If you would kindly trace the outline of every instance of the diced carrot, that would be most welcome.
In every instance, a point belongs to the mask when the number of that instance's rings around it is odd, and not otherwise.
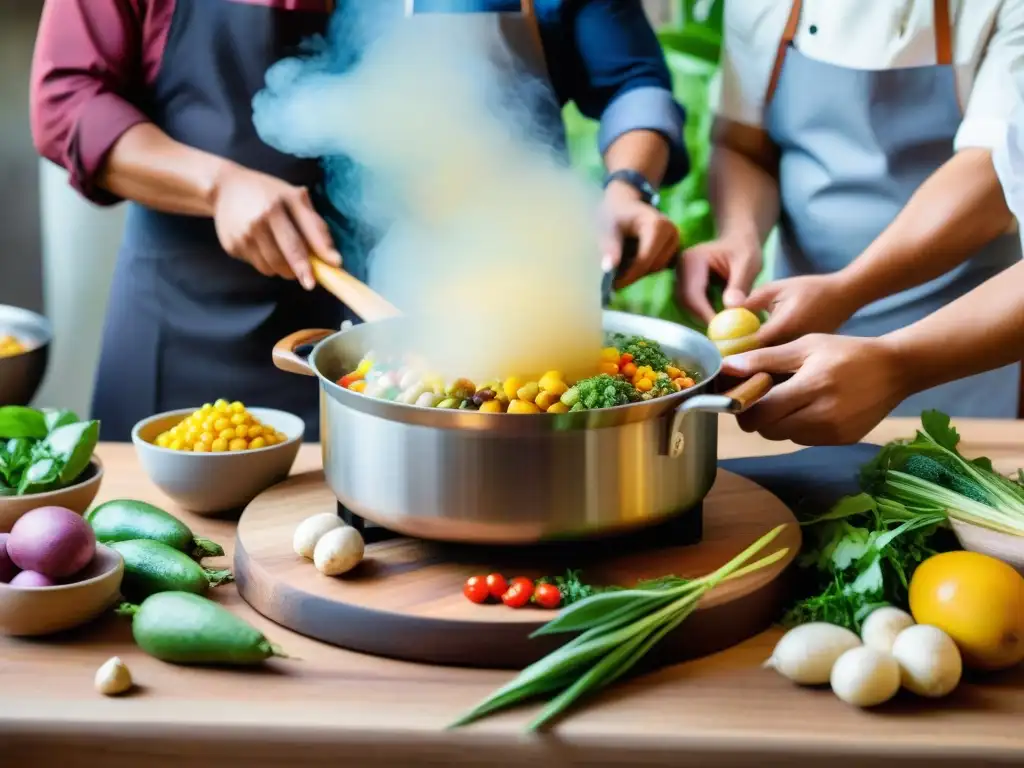
[[[356,392],[361,393],[365,390],[366,386],[366,380],[360,380],[352,383],[348,388],[352,391]]]
[[[602,362],[599,366],[599,372],[602,373],[614,376],[619,374],[619,368],[617,364],[609,362]]]
[[[621,366],[620,370],[623,375],[631,379],[637,372],[637,367],[633,362],[627,362]]]
[[[621,355],[619,362],[620,366],[632,362],[634,358],[631,353],[626,352]]]
[[[667,366],[665,371],[671,379],[675,379],[681,377],[682,373],[679,369],[673,366]]]

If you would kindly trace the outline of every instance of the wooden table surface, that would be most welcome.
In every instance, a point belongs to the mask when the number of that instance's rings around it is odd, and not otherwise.
[[[930,704],[901,699],[874,713],[845,707],[830,692],[795,688],[776,674],[759,669],[779,635],[774,630],[717,656],[669,668],[619,685],[582,707],[547,736],[523,736],[520,730],[534,709],[506,713],[457,732],[443,730],[451,720],[509,678],[508,673],[422,666],[354,654],[302,638],[259,617],[241,601],[233,587],[221,587],[213,594],[302,660],[276,660],[264,671],[220,671],[173,667],[149,658],[134,648],[127,624],[111,616],[58,640],[0,640],[0,764],[6,768],[93,765],[153,768],[188,765],[329,767],[367,765],[651,766],[769,766],[828,760],[829,765],[867,765],[889,758],[913,765],[1024,764],[1024,669],[964,684],[948,699]],[[1024,422],[960,422],[966,452],[988,455],[1006,470],[1024,465]],[[177,512],[139,471],[130,445],[101,445],[106,474],[99,498],[138,497]],[[141,689],[129,698],[107,699],[93,692],[94,669],[115,653],[126,661]],[[742,434],[731,419],[722,419],[721,458],[785,452],[795,448]],[[230,547],[234,524],[183,516],[195,530]],[[914,422],[885,423],[870,439],[880,441],[913,433]],[[318,448],[305,446],[294,471],[320,468]]]

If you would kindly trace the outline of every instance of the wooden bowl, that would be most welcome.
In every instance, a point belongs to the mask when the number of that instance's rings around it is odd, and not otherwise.
[[[159,435],[193,413],[197,409],[185,409],[157,415],[139,422],[132,431],[132,439],[141,464],[149,479],[182,508],[201,515],[216,515],[241,510],[261,492],[287,478],[296,459],[305,429],[303,419],[280,410],[253,407],[247,410],[256,418],[287,436],[288,440],[263,448],[233,452],[200,452],[177,451],[157,446],[154,442]]]
[[[124,567],[120,554],[105,545],[97,544],[96,553],[91,563],[77,576],[75,582],[51,587],[18,587],[0,583],[0,633],[13,636],[40,636],[68,630],[90,621],[118,602]]]
[[[10,532],[15,522],[28,511],[46,506],[60,506],[83,515],[97,495],[104,473],[102,462],[97,455],[93,455],[92,459],[75,484],[58,490],[23,496],[0,496],[0,533]]]
[[[966,550],[988,555],[1003,561],[1015,568],[1020,572],[1024,573],[1024,536],[1016,536],[955,520],[951,520],[952,527],[962,547]]]

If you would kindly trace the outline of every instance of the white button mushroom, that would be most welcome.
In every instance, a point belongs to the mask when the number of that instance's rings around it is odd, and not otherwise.
[[[315,546],[322,536],[332,529],[346,525],[335,512],[317,514],[305,519],[296,527],[293,537],[293,548],[296,554],[309,559],[313,559]]]
[[[910,614],[889,605],[875,610],[863,622],[861,636],[865,645],[887,653],[891,652],[897,635],[905,629],[915,624]]]
[[[313,559],[315,567],[323,574],[329,576],[336,576],[346,573],[360,563],[364,554],[364,542],[362,537],[356,529],[348,526],[330,530],[323,535],[315,546]]]
[[[923,697],[936,698],[946,696],[956,688],[962,676],[962,659],[955,642],[944,632],[936,627],[928,625],[914,625],[901,631],[894,642],[892,652],[900,667],[903,687],[915,694]]]
[[[830,677],[831,688],[838,698],[849,704],[859,707],[873,707],[889,700],[899,691],[901,679],[900,668],[894,657],[887,653],[865,646],[860,646],[846,651],[834,664]]]
[[[843,653],[862,644],[859,637],[853,632],[845,628],[822,622],[812,622],[794,627],[782,637],[776,646],[770,659],[763,666],[774,669],[793,682],[804,685],[821,685],[829,682],[831,671],[834,663]]]
[[[97,691],[105,696],[115,696],[126,692],[132,688],[133,682],[130,672],[119,657],[112,657],[99,667],[95,675],[94,684]]]

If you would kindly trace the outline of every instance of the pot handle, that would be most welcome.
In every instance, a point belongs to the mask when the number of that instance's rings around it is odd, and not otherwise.
[[[758,373],[720,394],[706,394],[696,395],[683,401],[670,415],[667,432],[667,437],[663,444],[661,454],[675,459],[682,454],[684,446],[683,423],[686,414],[693,411],[701,411],[726,414],[735,414],[742,413],[761,399],[770,391],[774,383],[772,376],[767,373]]]
[[[300,375],[315,376],[315,372],[306,359],[312,350],[312,345],[337,332],[330,329],[307,329],[294,332],[276,343],[273,348],[272,357],[275,367],[283,371]],[[309,349],[302,349],[305,345]]]

